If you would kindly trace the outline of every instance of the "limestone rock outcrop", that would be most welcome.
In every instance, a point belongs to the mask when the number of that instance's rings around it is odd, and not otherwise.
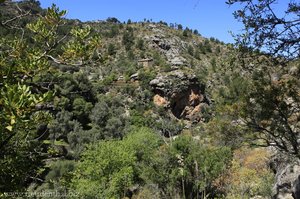
[[[292,161],[294,162],[289,161],[285,158],[278,155],[276,155],[271,161],[271,166],[275,173],[276,173],[275,178],[275,184],[273,188],[273,198],[276,199],[300,199],[300,162],[298,161]]]
[[[151,31],[155,34],[148,36],[147,35],[144,39],[149,42],[150,47],[157,49],[163,54],[165,55],[169,63],[173,66],[180,66],[187,65],[187,60],[183,57],[181,55],[181,49],[185,49],[187,45],[186,43],[182,41],[179,37],[174,36],[172,37],[166,36],[162,30],[152,26],[150,27]]]
[[[164,74],[160,74],[154,79],[149,82],[155,94],[153,100],[156,105],[166,107],[176,118],[188,120],[194,122],[198,122],[201,120],[202,112],[209,105],[209,101],[205,94],[205,85],[199,82],[196,76],[188,71],[176,70]]]

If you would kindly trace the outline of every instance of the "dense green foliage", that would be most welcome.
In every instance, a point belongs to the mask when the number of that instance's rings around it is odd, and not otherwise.
[[[3,37],[0,42],[1,52],[1,76],[0,80],[1,88],[0,96],[1,114],[0,140],[1,154],[1,192],[6,191],[16,191],[25,189],[28,184],[37,179],[43,170],[43,160],[51,156],[51,152],[45,153],[47,149],[45,139],[51,130],[46,128],[47,124],[51,119],[53,115],[48,108],[52,109],[48,101],[52,99],[55,90],[48,87],[52,85],[43,85],[36,81],[42,78],[44,75],[49,76],[54,71],[47,57],[57,56],[58,50],[55,48],[58,43],[62,42],[62,36],[58,34],[58,27],[63,24],[63,17],[66,12],[60,11],[55,5],[49,8],[44,16],[25,26],[21,24],[13,25],[27,33],[32,35],[32,41],[25,37],[17,38]],[[88,54],[95,49],[74,49],[73,41],[86,39],[80,36],[90,34],[78,29],[72,30],[73,36],[64,41],[64,46],[61,51],[62,55],[73,55],[69,52],[75,53],[76,57],[80,57],[79,51],[83,51]],[[6,6],[11,9],[19,4],[11,2],[5,2]],[[60,136],[54,137],[50,135],[49,137],[53,142],[60,141]],[[6,29],[15,28],[4,22],[1,23]],[[33,1],[28,1],[28,6],[32,4],[38,6],[37,2]],[[20,6],[25,6],[25,10],[30,8],[26,7],[26,2],[22,2]],[[76,117],[83,117],[75,111]],[[78,101],[73,106],[78,109]],[[93,43],[90,47],[95,46]],[[33,12],[36,7],[31,11]]]
[[[166,145],[159,136],[147,128],[142,127],[138,129],[136,127],[121,141],[117,140],[105,141],[90,146],[84,153],[76,169],[70,186],[82,197],[87,198],[99,197],[100,198],[120,198],[131,195],[137,185],[142,186],[155,186],[160,198],[168,197],[172,198],[177,196],[188,197],[186,198],[194,197],[198,194],[216,194],[212,183],[226,168],[231,157],[229,149],[223,148],[213,148],[202,146],[190,136],[180,136],[173,141],[170,145]]]
[[[19,2],[7,1],[0,3],[0,36],[0,150],[0,198],[14,191],[29,193],[56,193],[55,197],[65,196],[71,198],[248,198],[256,196],[270,197],[273,175],[268,167],[269,152],[256,146],[275,146],[290,157],[299,158],[299,57],[294,55],[287,58],[273,56],[283,52],[284,47],[270,54],[252,50],[253,45],[259,48],[269,43],[255,44],[255,38],[248,38],[249,44],[240,40],[237,46],[226,44],[214,38],[207,39],[200,36],[198,30],[184,29],[181,24],[153,23],[146,20],[137,23],[130,20],[125,24],[113,17],[101,22],[83,22],[65,19],[65,11],[61,11],[54,5],[46,10],[41,9],[37,1],[27,0]],[[173,84],[165,89],[174,97],[181,88],[183,92],[170,102],[165,102],[168,94],[155,98],[159,93],[149,83],[158,76],[177,73],[196,74],[191,81],[203,84],[203,102],[197,107],[200,120],[182,119],[172,113],[175,103],[191,102],[197,94],[191,91],[186,92],[188,96],[183,96],[189,84],[172,88]],[[248,9],[252,10],[248,3],[242,16],[250,36],[258,36],[250,25]],[[297,13],[297,4],[291,4],[288,9],[292,13]],[[264,27],[266,21],[262,21],[257,27]],[[155,103],[155,99],[161,100],[162,106]],[[232,4],[239,1],[232,0],[227,3]],[[36,198],[48,198],[45,194]],[[290,49],[298,47],[295,42]],[[174,83],[180,82],[180,77]],[[161,88],[167,83],[161,83]]]

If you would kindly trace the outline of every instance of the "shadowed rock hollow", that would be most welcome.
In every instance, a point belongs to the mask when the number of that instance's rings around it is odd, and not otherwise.
[[[188,120],[194,122],[198,122],[201,120],[202,110],[209,105],[209,101],[205,95],[205,86],[198,81],[197,77],[193,74],[180,70],[176,70],[164,74],[160,74],[154,79],[149,83],[152,87],[155,94],[153,100],[156,105],[166,107],[176,118],[181,119]]]

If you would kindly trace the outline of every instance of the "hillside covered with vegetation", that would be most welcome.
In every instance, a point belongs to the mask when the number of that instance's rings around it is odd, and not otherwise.
[[[300,144],[300,81],[299,42],[300,4],[293,1],[288,4],[287,19],[276,18],[271,11],[272,0],[248,1],[229,0],[228,4],[243,2],[245,7],[233,14],[244,22],[248,37],[237,35],[237,44],[227,44],[214,38],[203,38],[200,31],[183,28],[181,24],[171,24],[146,20],[139,22],[121,22],[113,17],[100,21],[83,22],[64,18],[66,12],[54,5],[47,9],[42,9],[38,1],[33,0],[15,1],[0,1],[0,197],[7,198],[179,198],[272,198],[289,197],[300,198]]]

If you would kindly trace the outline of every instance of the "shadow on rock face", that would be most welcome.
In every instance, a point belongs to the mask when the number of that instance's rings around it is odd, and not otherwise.
[[[185,73],[182,71],[173,71],[163,75],[159,75],[153,80],[149,83],[152,87],[155,94],[153,101],[158,106],[163,106],[169,109],[172,114],[178,119],[182,119],[192,121],[200,121],[202,108],[209,105],[209,101],[205,95],[205,89],[204,85],[200,83],[194,75]]]

